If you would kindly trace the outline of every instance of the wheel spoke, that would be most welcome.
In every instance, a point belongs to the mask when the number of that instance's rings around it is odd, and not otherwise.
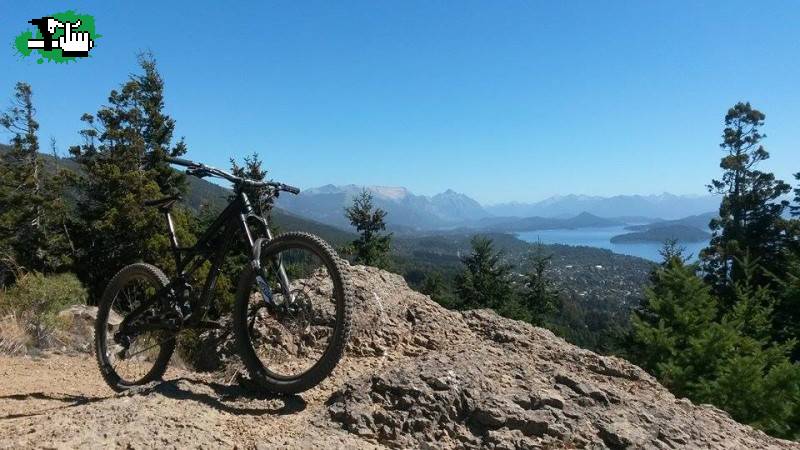
[[[159,347],[165,343],[166,343],[172,340],[177,336],[173,335],[145,348],[134,353],[127,355],[126,358],[128,360],[136,356],[154,348]]]
[[[268,256],[273,263],[266,265],[270,270],[267,281],[278,300],[275,315],[258,315],[258,285],[254,282],[251,288],[250,303],[248,310],[248,329],[252,346],[261,364],[268,372],[280,377],[297,377],[309,370],[319,362],[329,346],[335,326],[336,308],[332,277],[326,264],[318,255],[307,249],[298,247],[285,250]],[[288,302],[278,280],[281,264],[286,272],[289,282],[289,293],[294,302]]]
[[[110,370],[105,379],[116,388],[144,383],[147,377],[159,373],[155,370],[157,364],[161,364],[160,369],[162,373],[166,360],[161,358],[164,348],[174,344],[176,335],[159,330],[136,330],[137,327],[120,327],[124,323],[132,323],[138,321],[140,317],[152,318],[155,313],[153,297],[166,283],[166,277],[153,267],[139,264],[127,267],[117,275],[117,289],[102,308],[108,308],[105,315],[106,323],[99,327],[98,341],[103,343],[104,350],[100,357]],[[123,273],[130,268],[130,274]],[[130,315],[136,311],[136,318]]]

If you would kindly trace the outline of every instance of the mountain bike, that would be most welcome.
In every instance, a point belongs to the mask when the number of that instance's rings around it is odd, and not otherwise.
[[[186,174],[198,177],[218,177],[233,184],[233,199],[191,247],[179,246],[171,210],[181,196],[171,196],[145,202],[144,206],[158,208],[166,217],[167,233],[176,269],[171,281],[159,267],[145,263],[135,263],[122,268],[107,285],[99,305],[95,327],[96,355],[103,378],[113,390],[121,391],[162,378],[173,353],[179,333],[186,329],[205,330],[223,328],[220,321],[207,320],[221,266],[239,239],[249,251],[239,279],[232,311],[232,329],[237,350],[255,386],[265,391],[282,394],[294,394],[313,388],[330,374],[342,356],[350,331],[352,296],[346,264],[322,238],[303,232],[288,232],[273,237],[268,223],[269,211],[281,191],[298,195],[299,189],[282,183],[247,179],[206,165],[178,158],[168,158],[169,163],[186,167]],[[252,206],[246,192],[259,192],[260,213]],[[198,271],[206,276],[199,291],[191,285]]]

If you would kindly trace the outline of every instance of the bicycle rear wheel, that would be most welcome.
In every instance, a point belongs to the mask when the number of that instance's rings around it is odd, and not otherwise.
[[[132,334],[119,334],[121,322],[135,309],[141,305],[149,303],[154,305],[145,309],[139,317],[147,317],[156,314],[154,298],[157,292],[168,284],[168,280],[161,270],[154,266],[142,263],[137,263],[125,267],[111,280],[105,290],[99,306],[95,326],[95,353],[102,376],[109,386],[116,391],[121,391],[159,379],[163,376],[175,347],[175,334],[161,331],[149,331]]]
[[[253,381],[264,391],[283,394],[303,392],[317,385],[330,374],[341,358],[349,335],[352,300],[349,280],[344,263],[321,238],[307,233],[293,232],[283,234],[266,243],[261,252],[261,269],[247,268],[240,278],[234,309],[233,324],[240,355]],[[284,268],[288,280],[287,293],[280,282],[280,267]]]

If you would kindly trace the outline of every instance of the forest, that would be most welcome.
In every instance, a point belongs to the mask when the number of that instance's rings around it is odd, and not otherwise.
[[[450,309],[490,308],[503,315],[545,327],[580,345],[629,359],[647,370],[674,393],[698,403],[710,403],[730,413],[733,418],[780,437],[800,438],[800,172],[788,183],[761,169],[769,156],[762,131],[767,116],[745,101],[725,110],[720,149],[720,172],[709,174],[709,191],[720,195],[719,214],[710,220],[711,242],[695,262],[689,262],[680,247],[666,241],[660,265],[599,251],[528,244],[502,232],[476,235],[442,233],[425,237],[395,237],[385,231],[385,212],[374,206],[368,192],[361,193],[343,213],[354,227],[350,232],[273,210],[277,230],[301,229],[323,235],[352,263],[372,265],[400,273],[414,287]],[[140,55],[138,71],[110,92],[106,104],[82,116],[81,144],[69,147],[69,157],[58,157],[56,142],[41,143],[33,87],[21,81],[10,94],[12,106],[0,115],[0,126],[13,137],[0,154],[0,312],[21,321],[37,346],[46,346],[59,308],[76,301],[96,302],[111,277],[124,265],[143,260],[174,272],[163,216],[155,208],[142,208],[143,201],[181,193],[186,201],[172,211],[179,241],[190,245],[225,204],[228,190],[188,177],[170,167],[165,158],[186,155],[190,148],[174,135],[175,119],[165,113],[164,81],[151,54]],[[215,289],[219,315],[230,309],[235,282],[247,256],[230,255]],[[232,172],[258,180],[269,177],[256,154],[232,163]],[[9,351],[0,335],[0,351]],[[183,345],[191,347],[191,335]]]

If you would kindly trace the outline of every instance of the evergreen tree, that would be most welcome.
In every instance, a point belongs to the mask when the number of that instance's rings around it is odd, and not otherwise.
[[[710,245],[701,254],[708,278],[719,292],[730,292],[730,287],[744,276],[743,270],[737,262],[747,256],[758,259],[767,272],[780,274],[785,263],[783,221],[781,216],[789,202],[779,199],[790,191],[790,186],[784,182],[776,179],[773,174],[760,171],[756,168],[761,162],[769,158],[769,154],[760,142],[765,137],[759,129],[764,125],[765,115],[747,103],[739,103],[729,109],[725,117],[725,128],[723,132],[723,141],[720,146],[726,154],[719,165],[724,170],[721,179],[712,181],[709,190],[723,195],[718,217],[710,222],[713,233]],[[759,285],[766,285],[770,280],[764,274],[754,281]]]
[[[559,293],[553,282],[549,279],[545,273],[551,262],[552,254],[549,255],[545,254],[542,244],[538,242],[533,251],[529,256],[529,269],[525,276],[525,288],[522,294],[521,302],[527,311],[529,316],[527,320],[533,324],[539,326],[543,325],[545,315],[555,312],[559,305]]]
[[[697,394],[702,401],[712,403],[729,412],[738,421],[750,424],[778,436],[796,439],[800,434],[800,424],[796,422],[800,407],[800,366],[791,362],[789,356],[796,343],[795,339],[779,342],[773,340],[772,322],[776,300],[771,289],[755,284],[760,269],[757,261],[746,258],[738,262],[743,272],[743,278],[733,286],[735,304],[732,309],[723,316],[720,326],[730,330],[735,337],[728,348],[721,349],[716,378],[700,386]]]
[[[786,221],[786,233],[788,245],[787,251],[792,259],[796,260],[800,259],[800,172],[793,175],[798,184],[794,191],[794,196],[793,203],[790,208],[792,219]]]
[[[0,125],[13,135],[10,150],[0,156],[0,253],[28,270],[42,272],[51,272],[63,269],[70,263],[71,252],[63,222],[66,206],[63,200],[63,191],[61,179],[45,170],[41,155],[37,133],[39,125],[35,118],[36,111],[33,104],[33,93],[30,85],[21,82],[16,85],[11,108],[0,116]],[[5,269],[0,266],[0,279],[4,278]]]
[[[455,279],[455,288],[460,308],[487,308],[500,309],[505,303],[512,300],[513,292],[510,276],[512,266],[503,262],[503,252],[494,250],[493,240],[480,236],[474,236],[471,241],[472,250],[471,254],[461,259],[465,269]]]
[[[798,186],[794,190],[794,203],[791,207],[791,212],[794,217],[800,217],[800,172],[793,175],[798,183]]]
[[[244,157],[244,165],[239,165],[234,158],[230,158],[231,168],[232,173],[237,176],[259,181],[265,180],[267,176],[267,171],[262,167],[263,163],[258,154],[255,152],[250,155]],[[248,187],[246,192],[251,200],[254,200],[258,198],[262,192],[261,188]]]
[[[777,341],[783,342],[792,339],[796,340],[800,339],[800,253],[797,249],[798,229],[799,221],[795,219],[792,223],[795,243],[788,251],[787,261],[783,276],[774,276],[774,282],[777,287],[777,298],[774,316],[774,326]],[[792,361],[800,361],[800,346],[795,346],[792,352]]]
[[[711,403],[729,412],[734,419],[760,428],[777,436],[796,438],[800,428],[795,419],[800,409],[800,369],[787,358],[794,341],[779,344],[772,341],[771,328],[774,301],[771,290],[756,284],[758,266],[756,261],[747,258],[737,261],[743,275],[732,287],[733,306],[728,310],[722,307],[708,285],[698,276],[694,265],[686,265],[681,258],[670,258],[653,273],[653,285],[646,290],[646,303],[632,316],[634,348],[632,358],[653,374],[676,395],[685,396],[698,403]]]
[[[355,255],[355,261],[362,264],[381,267],[386,267],[388,263],[388,253],[391,247],[391,240],[392,234],[381,235],[380,233],[386,229],[385,219],[387,212],[382,209],[374,207],[372,194],[365,189],[353,199],[352,205],[345,209],[345,215],[360,234],[359,238],[352,242]]]
[[[145,261],[156,264],[169,271],[173,269],[164,219],[156,208],[144,208],[142,202],[185,191],[185,177],[173,172],[164,159],[166,155],[179,156],[185,153],[186,148],[182,140],[172,146],[174,120],[164,114],[163,90],[164,84],[158,72],[152,55],[144,54],[139,56],[139,65],[144,73],[131,75],[119,90],[112,90],[108,99],[108,105],[101,108],[95,116],[86,113],[81,117],[88,127],[80,133],[84,139],[83,145],[72,147],[70,152],[82,166],[83,176],[76,180],[76,186],[81,194],[78,200],[78,223],[80,231],[75,237],[76,246],[81,249],[75,270],[88,287],[93,298],[97,299],[110,278],[123,266],[138,261]],[[172,209],[180,242],[188,244],[194,239],[189,231],[191,218],[182,207]]]
[[[442,276],[440,272],[433,272],[426,275],[420,290],[424,294],[430,296],[433,300],[445,307],[454,307],[454,302],[449,287]]]
[[[131,125],[138,126],[144,143],[144,169],[150,171],[161,192],[167,195],[178,194],[186,191],[185,175],[172,169],[166,160],[167,156],[176,157],[184,155],[188,151],[182,136],[173,146],[172,142],[175,126],[175,120],[164,113],[164,82],[157,70],[155,57],[150,53],[144,53],[138,56],[138,62],[144,73],[131,77],[130,83],[132,87],[130,98],[137,106],[130,111],[140,115],[140,119],[137,124],[132,121]]]
[[[652,285],[645,289],[645,301],[640,309],[634,312],[631,319],[634,337],[634,347],[631,353],[636,362],[651,372],[677,395],[688,396],[693,381],[709,376],[710,368],[704,366],[704,360],[698,360],[699,365],[694,365],[692,359],[699,355],[688,353],[692,349],[697,350],[695,343],[704,340],[707,333],[718,331],[713,326],[717,318],[719,307],[708,286],[696,274],[696,266],[686,265],[681,258],[670,258],[651,275]]]

